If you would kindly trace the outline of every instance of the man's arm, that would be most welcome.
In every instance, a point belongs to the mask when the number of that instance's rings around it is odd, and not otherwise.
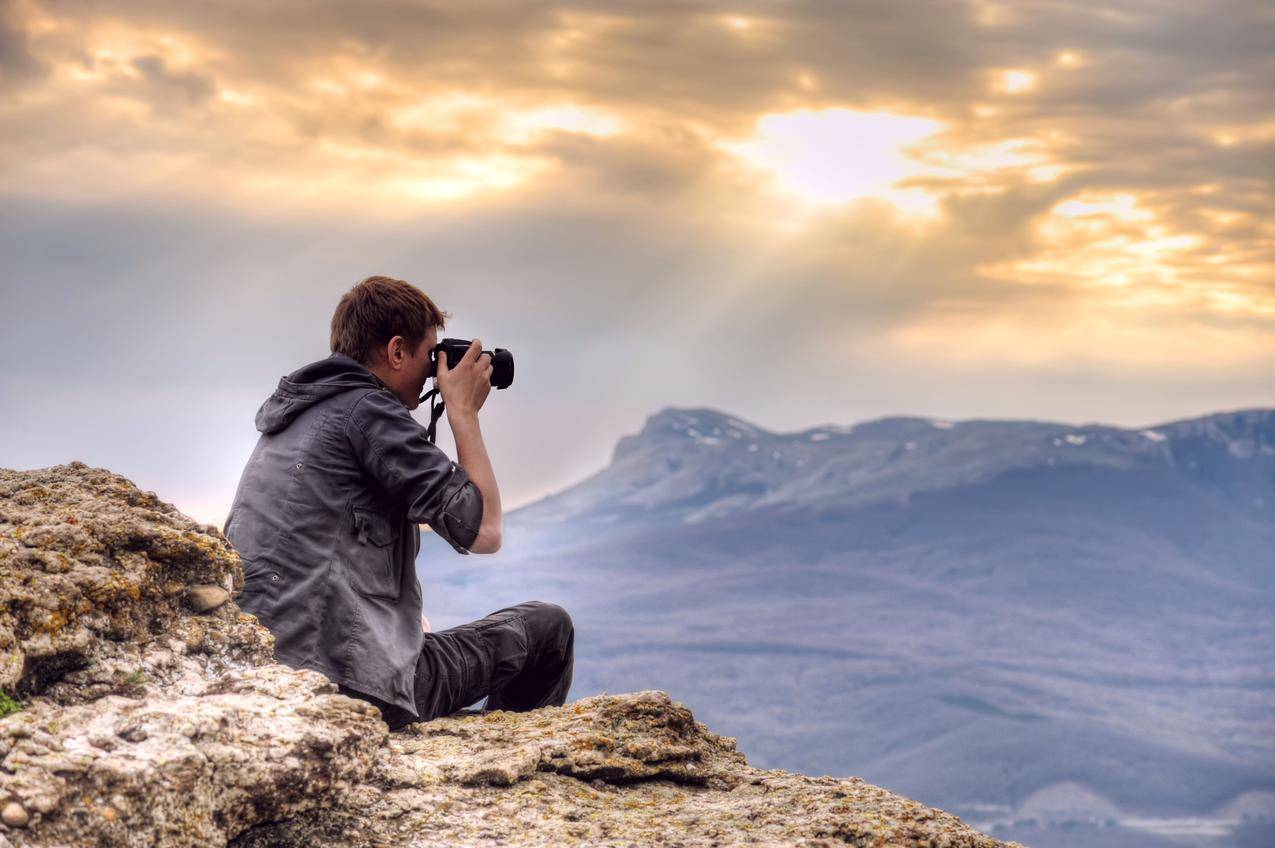
[[[443,451],[428,440],[425,428],[415,421],[399,399],[384,390],[369,392],[352,408],[346,431],[352,449],[365,471],[391,495],[406,504],[408,518],[415,523],[427,523],[459,553],[468,554],[483,522],[483,494],[461,466],[451,460]]]
[[[446,407],[448,419],[456,444],[459,465],[468,473],[470,479],[482,494],[483,512],[477,538],[469,550],[473,553],[495,553],[500,549],[502,542],[502,509],[500,496],[495,477],[481,433],[477,411],[455,412],[449,403]]]
[[[439,352],[436,379],[457,447],[458,463],[481,493],[483,506],[478,536],[469,550],[475,553],[496,553],[501,546],[503,533],[502,508],[495,476],[484,444],[477,414],[490,392],[491,357],[483,358],[481,340],[473,339],[468,350],[454,367],[449,366],[446,352]]]

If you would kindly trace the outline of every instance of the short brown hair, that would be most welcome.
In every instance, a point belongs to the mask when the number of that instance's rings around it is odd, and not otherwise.
[[[342,353],[367,366],[378,364],[384,359],[384,346],[396,335],[404,336],[410,354],[414,355],[432,327],[442,329],[449,314],[441,311],[428,296],[414,286],[404,281],[384,276],[370,276],[361,281],[343,295],[334,312],[331,323],[330,349],[334,353]]]

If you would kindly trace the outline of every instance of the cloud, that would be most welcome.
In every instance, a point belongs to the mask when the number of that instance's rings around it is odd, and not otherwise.
[[[10,90],[15,90],[22,85],[38,79],[46,73],[46,67],[30,50],[28,37],[12,5],[0,3],[0,78]]]
[[[215,83],[209,79],[194,73],[174,73],[167,68],[165,59],[161,56],[145,55],[131,60],[130,67],[139,73],[151,96],[153,104],[161,108],[175,101],[183,105],[196,106],[203,104],[212,96],[216,88]]]
[[[416,280],[457,316],[457,333],[483,334],[523,355],[518,406],[546,434],[566,409],[589,433],[560,443],[563,454],[603,461],[617,432],[664,403],[717,404],[778,428],[884,412],[1064,414],[1147,422],[1210,404],[1272,402],[1271,338],[1275,338],[1275,123],[1268,115],[1275,70],[1268,57],[1275,19],[1256,2],[1213,8],[1138,2],[1111,9],[1076,3],[905,4],[617,2],[595,7],[550,2],[437,4],[308,2],[183,4],[130,0],[110,4],[19,2],[1,18],[0,89],[4,272],[0,348],[52,411],[61,391],[85,392],[101,405],[141,380],[179,396],[227,396],[244,416],[283,371],[324,352],[321,330],[340,291],[371,272]],[[522,492],[567,479],[549,454],[520,461]],[[34,457],[36,429],[27,422],[12,436]]]

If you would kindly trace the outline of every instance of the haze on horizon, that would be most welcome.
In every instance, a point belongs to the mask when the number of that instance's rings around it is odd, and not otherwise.
[[[220,524],[255,438],[252,415],[283,374],[327,354],[327,324],[339,294],[369,273],[413,281],[453,315],[445,332],[513,350],[518,370],[513,388],[492,394],[482,418],[507,510],[570,484],[606,463],[616,440],[665,406],[711,406],[779,431],[895,414],[1042,419],[1141,426],[1228,409],[1275,405],[1275,8],[1263,3],[1037,2],[899,3],[279,3],[17,2],[0,5],[0,252],[2,267],[0,466],[30,468],[79,459],[123,473],[199,519]]]

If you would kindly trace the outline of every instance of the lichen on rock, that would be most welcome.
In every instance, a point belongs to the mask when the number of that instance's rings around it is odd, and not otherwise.
[[[812,777],[750,767],[732,739],[714,733],[661,691],[599,695],[525,713],[499,711],[443,718],[389,732],[374,706],[344,696],[321,674],[276,664],[271,634],[233,602],[243,580],[238,556],[216,527],[199,524],[117,474],[77,463],[30,471],[0,470],[0,689],[19,698],[22,710],[0,719],[0,846],[254,846],[713,845],[1003,846],[953,817],[855,778]]]

